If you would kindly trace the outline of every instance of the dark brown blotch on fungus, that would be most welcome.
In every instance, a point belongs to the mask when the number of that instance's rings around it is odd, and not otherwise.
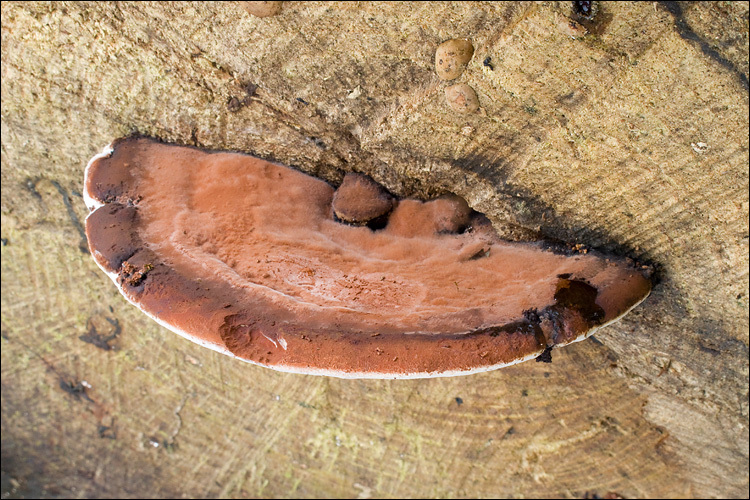
[[[142,138],[119,139],[104,153],[92,159],[85,172],[84,198],[91,211],[85,225],[91,254],[128,300],[161,324],[199,344],[244,360],[284,371],[350,377],[399,378],[457,375],[484,371],[535,358],[546,359],[551,349],[582,339],[626,313],[648,295],[651,285],[643,269],[631,260],[594,253],[563,254],[549,250],[545,243],[513,243],[500,240],[488,219],[453,194],[431,200],[395,199],[367,176],[349,175],[338,191],[326,183],[285,166],[237,153],[203,151]],[[385,216],[382,227],[372,230],[371,221]]]

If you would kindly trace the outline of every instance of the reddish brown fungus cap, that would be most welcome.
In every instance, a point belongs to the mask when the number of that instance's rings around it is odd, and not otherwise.
[[[580,254],[551,251],[542,244],[501,242],[487,219],[453,195],[426,202],[408,199],[397,202],[380,229],[341,223],[333,214],[334,189],[324,182],[287,167],[242,154],[204,151],[142,139],[121,139],[87,165],[85,181],[85,201],[92,211],[85,222],[91,254],[128,300],[164,326],[200,344],[247,361],[285,371],[349,377],[401,378],[465,374],[493,369],[540,356],[551,348],[580,340],[626,313],[648,295],[651,282],[632,261],[594,253]]]

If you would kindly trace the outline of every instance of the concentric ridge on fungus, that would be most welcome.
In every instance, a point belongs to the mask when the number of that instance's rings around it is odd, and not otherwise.
[[[595,253],[560,255],[537,243],[511,243],[500,240],[488,219],[454,195],[425,202],[411,199],[398,200],[360,178],[353,179],[339,200],[365,214],[367,203],[380,204],[378,225],[363,225],[367,219],[346,223],[333,214],[334,187],[293,169],[244,154],[203,151],[142,138],[118,139],[86,167],[84,197],[90,212],[85,224],[92,256],[128,300],[160,324],[197,343],[247,361],[283,371],[344,377],[403,378],[457,375],[489,370],[534,358],[547,360],[551,348],[580,340],[625,314],[648,296],[651,284],[638,265],[629,260]]]

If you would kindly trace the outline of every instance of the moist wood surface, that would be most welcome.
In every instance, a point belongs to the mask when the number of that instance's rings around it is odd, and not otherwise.
[[[748,495],[748,8],[746,3],[603,3],[593,21],[579,20],[590,34],[574,39],[570,35],[571,3],[324,4],[288,2],[279,16],[255,19],[234,3],[2,3],[2,495],[12,497],[177,496],[360,497],[535,496],[716,497]],[[289,164],[337,184],[345,171],[363,171],[397,195],[429,197],[454,191],[487,215],[507,237],[524,239],[535,233],[618,252],[659,265],[662,279],[646,302],[592,339],[553,352],[553,364],[529,363],[464,378],[393,381],[343,380],[280,373],[245,364],[193,344],[162,328],[127,304],[85,251],[81,189],[84,164],[110,140],[135,132],[178,143],[243,151]],[[476,53],[456,83],[467,83],[477,92],[482,110],[473,115],[455,115],[444,101],[444,86],[433,70],[434,50],[442,40],[461,37],[471,38]]]

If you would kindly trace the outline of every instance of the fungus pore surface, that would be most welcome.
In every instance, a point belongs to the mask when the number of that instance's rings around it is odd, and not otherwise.
[[[582,339],[626,313],[648,295],[651,285],[642,268],[628,259],[599,254],[552,251],[543,243],[515,243],[500,241],[487,218],[469,208],[464,199],[451,195],[428,201],[397,199],[377,228],[346,223],[333,214],[334,188],[325,182],[288,167],[243,154],[205,151],[141,138],[118,139],[105,152],[93,158],[86,169],[84,195],[90,213],[85,223],[91,254],[129,301],[161,324],[199,344],[254,363],[285,371],[349,377],[399,378],[465,374],[497,368],[536,357],[546,361],[550,348]],[[381,206],[385,195],[376,189],[361,189],[364,205],[369,191]]]

